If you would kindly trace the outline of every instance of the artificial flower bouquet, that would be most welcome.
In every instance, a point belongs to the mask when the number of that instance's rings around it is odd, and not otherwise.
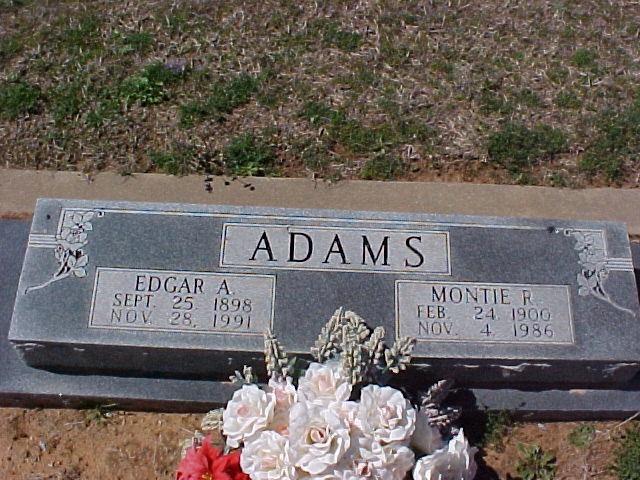
[[[384,329],[380,326],[371,331],[356,313],[339,309],[323,329],[311,352],[314,359],[303,372],[297,368],[300,361],[288,357],[275,337],[269,331],[265,337],[265,357],[269,382],[262,389],[249,366],[231,379],[242,384],[224,409],[214,410],[205,416],[201,431],[186,442],[176,480],[347,480],[366,479],[389,480],[472,480],[476,474],[475,449],[470,446],[461,429],[457,430],[452,424],[459,416],[459,410],[439,406],[451,387],[448,381],[438,382],[425,392],[416,394],[414,405],[402,391],[385,385],[385,379],[408,366],[415,339],[401,338],[388,348],[384,342]],[[226,454],[214,448],[207,432],[219,430],[226,441]]]

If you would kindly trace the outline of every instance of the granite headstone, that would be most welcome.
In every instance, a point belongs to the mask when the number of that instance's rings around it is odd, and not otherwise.
[[[640,370],[640,312],[628,237],[624,224],[614,223],[410,214],[62,200],[46,199],[38,201],[21,275],[9,337],[29,366],[63,372],[223,379],[244,364],[262,364],[263,332],[271,328],[290,352],[307,353],[323,324],[341,305],[362,315],[371,326],[384,325],[389,337],[416,336],[415,361],[436,376],[452,376],[467,385],[524,384],[600,385],[626,382]]]

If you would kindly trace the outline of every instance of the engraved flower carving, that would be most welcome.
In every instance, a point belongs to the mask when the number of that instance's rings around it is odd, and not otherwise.
[[[64,216],[62,227],[60,234],[60,239],[71,244],[86,244],[87,238],[87,232],[92,231],[92,226],[91,221],[96,213],[92,211],[87,212],[73,212],[70,214]]]
[[[59,266],[50,279],[38,285],[31,286],[26,289],[26,293],[46,287],[52,283],[68,277],[73,277],[82,278],[87,276],[88,255],[84,252],[83,248],[87,243],[88,232],[93,230],[91,221],[97,214],[100,218],[104,213],[100,211],[65,211],[63,215],[62,224],[59,232],[56,236],[56,245],[54,254]]]

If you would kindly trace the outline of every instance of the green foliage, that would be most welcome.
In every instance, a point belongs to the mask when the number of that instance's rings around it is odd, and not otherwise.
[[[406,169],[406,165],[399,159],[394,156],[387,154],[381,153],[376,155],[365,163],[360,172],[360,178],[367,180],[393,180],[403,173]]]
[[[106,423],[113,417],[116,404],[109,404],[105,405],[98,405],[92,408],[88,409],[84,411],[85,417],[85,422],[87,425],[92,424],[96,424],[101,425]]]
[[[596,126],[598,131],[593,141],[587,148],[579,163],[579,168],[590,175],[603,174],[610,180],[616,180],[622,176],[625,158],[636,157],[640,154],[640,98],[634,104],[622,111],[608,110],[598,117]]]
[[[118,91],[118,97],[123,101],[125,108],[137,102],[141,105],[145,106],[160,103],[168,97],[167,86],[181,78],[183,74],[175,72],[160,62],[156,62],[147,66],[139,73],[126,78],[119,86]]]
[[[120,102],[117,98],[108,96],[100,99],[97,103],[94,109],[90,110],[87,114],[85,120],[87,125],[92,128],[101,128],[106,122],[120,111]]]
[[[252,134],[246,133],[232,139],[223,151],[223,158],[226,166],[232,174],[243,176],[261,176],[275,173],[276,156],[272,147],[261,140],[255,138]]]
[[[95,47],[100,34],[100,29],[103,21],[94,15],[87,15],[76,19],[72,19],[71,25],[65,28],[60,35],[59,40],[60,44],[69,52],[76,53],[89,50]]]
[[[640,480],[640,428],[636,426],[627,430],[621,439],[615,452],[615,459],[613,467],[617,475],[619,480]]]
[[[554,83],[559,84],[564,82],[568,77],[570,72],[567,68],[559,64],[555,64],[548,69],[546,73],[549,79]]]
[[[575,51],[571,59],[573,64],[577,67],[583,69],[592,69],[596,67],[597,53],[589,49],[584,48],[580,48]]]
[[[539,97],[536,93],[529,89],[523,89],[515,93],[514,98],[516,102],[522,105],[529,107],[539,107],[542,103]]]
[[[568,91],[564,91],[557,94],[555,100],[555,104],[559,107],[565,109],[578,109],[582,107],[582,102],[574,92]]]
[[[182,126],[187,128],[206,119],[212,119],[216,121],[224,121],[226,115],[230,113],[235,109],[249,102],[253,94],[257,92],[260,82],[257,77],[243,73],[229,80],[218,82],[214,84],[209,95],[204,100],[194,101],[188,103],[181,106],[180,113],[180,122]]]
[[[407,119],[399,116],[392,122],[370,126],[364,125],[355,119],[351,118],[342,110],[334,109],[323,103],[314,101],[305,103],[299,115],[305,118],[311,123],[318,125],[326,125],[330,140],[339,144],[353,154],[362,154],[372,152],[379,152],[385,149],[416,140],[422,142],[426,141],[432,138],[434,134],[433,130],[426,124],[415,119]]]
[[[358,49],[362,43],[362,38],[360,34],[356,32],[341,29],[339,25],[335,22],[321,22],[322,35],[324,46],[333,47],[348,52],[352,52]]]
[[[23,49],[24,45],[20,40],[18,36],[7,36],[0,39],[0,62],[7,60],[17,54]]]
[[[142,31],[140,32],[135,32],[124,35],[118,39],[119,48],[118,51],[119,54],[126,54],[134,52],[141,53],[147,52],[153,47],[154,41],[153,35],[147,32]]]
[[[36,113],[39,109],[39,103],[41,95],[39,87],[30,84],[24,81],[10,82],[0,84],[0,116],[9,119],[15,119],[23,115],[31,113]]]
[[[583,423],[574,428],[568,435],[568,439],[569,443],[576,447],[580,448],[584,448],[588,446],[594,438],[595,434],[595,429],[593,425],[585,423]]]
[[[181,176],[187,174],[192,170],[195,163],[196,152],[193,147],[181,144],[176,144],[172,150],[168,151],[153,151],[149,152],[149,158],[154,165],[163,172],[168,174]]]
[[[73,117],[79,113],[83,103],[82,92],[82,84],[77,81],[62,84],[55,88],[51,96],[52,104],[52,110],[54,118],[57,122]]]
[[[506,435],[514,424],[513,420],[509,412],[505,410],[500,411],[488,411],[486,415],[486,420],[484,425],[483,434],[480,443],[483,447],[492,446],[499,451],[503,448],[503,440]]]
[[[497,113],[503,115],[507,115],[513,112],[514,107],[504,95],[496,91],[490,86],[486,86],[481,90],[480,99],[480,109],[484,114]]]
[[[539,445],[530,445],[518,444],[518,449],[521,454],[516,465],[516,473],[524,480],[553,480],[556,472],[556,465],[555,458],[552,454],[545,453]]]
[[[513,173],[518,173],[521,169],[532,165],[537,161],[550,158],[554,155],[563,151],[567,148],[567,138],[563,132],[546,125],[539,125],[531,129],[516,123],[506,123],[501,130],[490,135],[488,139],[488,152],[490,160],[503,166]]]

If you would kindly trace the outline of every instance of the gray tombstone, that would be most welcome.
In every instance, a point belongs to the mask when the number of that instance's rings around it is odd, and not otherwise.
[[[19,285],[9,337],[30,366],[66,372],[223,379],[244,364],[262,365],[263,333],[271,328],[290,352],[307,354],[322,326],[341,305],[362,315],[371,326],[385,326],[389,340],[407,335],[418,338],[413,361],[436,376],[453,376],[472,387],[503,383],[520,384],[603,385],[628,381],[640,368],[640,311],[626,227],[618,223],[410,214],[62,200],[47,199],[38,201]]]

